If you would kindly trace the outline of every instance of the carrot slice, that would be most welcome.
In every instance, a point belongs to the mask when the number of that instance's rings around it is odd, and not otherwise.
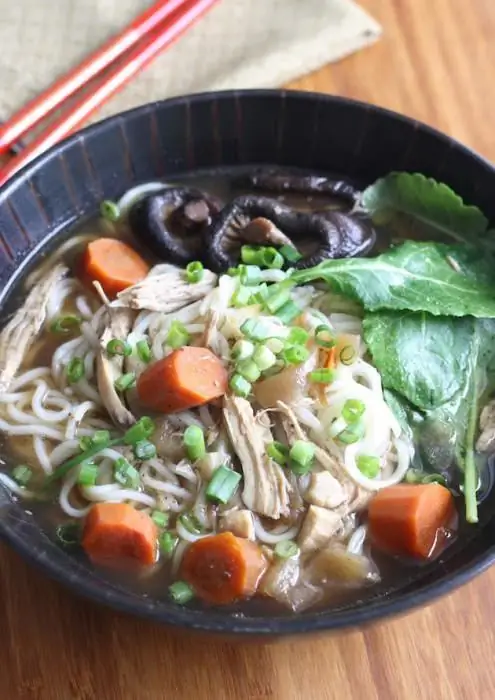
[[[400,484],[383,489],[374,496],[368,507],[369,535],[376,547],[393,554],[426,559],[436,552],[443,539],[453,523],[455,512],[453,497],[448,489],[438,484],[413,485]]]
[[[185,346],[174,351],[164,358],[151,365],[140,375],[137,385],[138,396],[143,405],[158,412],[171,413],[202,405],[226,393],[228,382],[228,373],[218,358],[207,348]]]
[[[82,544],[86,553],[94,563],[118,569],[133,568],[140,565],[148,566],[155,563],[157,556],[157,540],[158,534],[156,525],[148,514],[137,510],[128,504],[118,503],[98,503],[91,508],[86,519],[83,532]]]
[[[333,346],[333,347],[329,349],[328,353],[327,353],[324,365],[325,368],[333,369],[336,367],[337,361],[337,350],[336,346]]]
[[[201,539],[191,544],[184,554],[181,566],[181,575],[192,587],[198,596],[209,603],[218,604],[229,604],[241,598],[246,598],[254,595],[260,580],[267,567],[267,562],[258,545],[246,539],[236,537],[230,531]]]
[[[84,283],[99,281],[108,297],[113,298],[120,292],[142,280],[148,274],[150,267],[146,261],[131,247],[124,242],[114,238],[101,238],[90,242],[87,246],[82,260],[81,275]]]

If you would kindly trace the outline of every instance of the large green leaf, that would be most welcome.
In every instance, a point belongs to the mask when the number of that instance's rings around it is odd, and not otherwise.
[[[457,316],[495,317],[495,282],[489,283],[487,274],[479,275],[479,258],[472,266],[460,246],[447,246],[440,244],[409,241],[375,258],[351,258],[326,261],[315,267],[294,272],[290,278],[298,283],[303,283],[321,279],[327,281],[332,290],[360,302],[366,310],[373,311],[387,309],[417,311],[424,311],[434,315]],[[453,256],[457,253],[462,259],[462,264],[456,265]]]
[[[415,224],[420,223],[428,235],[443,234],[460,241],[473,241],[485,233],[488,227],[488,222],[485,216],[477,207],[464,204],[463,200],[448,186],[418,173],[394,172],[379,180],[364,191],[361,200],[361,207],[368,212],[376,223],[393,224],[395,218],[401,218],[401,228],[404,228],[404,216]]]

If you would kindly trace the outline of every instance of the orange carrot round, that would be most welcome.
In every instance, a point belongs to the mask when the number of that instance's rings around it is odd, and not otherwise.
[[[226,370],[219,359],[207,348],[185,346],[174,351],[164,358],[152,364],[140,375],[137,385],[138,396],[143,405],[153,410],[164,413],[171,413],[184,410],[207,403],[223,395],[227,391],[228,375]]]
[[[181,575],[191,586],[200,598],[212,604],[228,604],[242,598],[253,596],[260,580],[267,567],[267,563],[258,545],[246,539],[236,537],[230,531],[201,539],[191,544],[184,554],[181,566]]]
[[[419,485],[398,484],[379,491],[370,502],[368,509],[370,539],[376,547],[393,554],[425,559],[430,557],[440,544],[439,539],[445,536],[446,531],[452,524],[455,511],[453,497],[448,489],[438,484],[432,483]]]
[[[118,569],[133,568],[140,565],[148,566],[155,563],[157,556],[157,540],[158,534],[156,525],[148,514],[137,510],[130,505],[121,503],[100,503],[93,505],[86,518],[83,533],[82,542],[83,548],[90,559],[96,564]]]
[[[81,276],[84,283],[89,284],[97,280],[102,286],[108,297],[112,298],[116,297],[118,293],[144,279],[149,272],[150,266],[134,249],[124,242],[114,238],[101,238],[90,242],[87,246],[82,259],[81,270]]]

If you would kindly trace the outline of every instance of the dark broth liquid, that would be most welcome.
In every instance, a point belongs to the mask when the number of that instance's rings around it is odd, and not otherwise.
[[[313,609],[337,609],[363,603],[409,586],[422,577],[432,564],[419,564],[398,560],[368,549],[366,553],[371,555],[379,569],[381,582],[368,587],[354,589],[336,586]],[[173,579],[168,562],[162,561],[148,571],[137,573],[115,573],[111,571],[101,571],[101,578],[136,593],[156,599],[167,599],[167,586]],[[239,188],[234,182],[240,175],[250,171],[245,168],[220,171],[203,171],[179,178],[165,184],[190,186],[203,190],[218,197],[225,202],[240,194],[248,194],[253,191],[246,187]],[[67,232],[62,242],[76,236],[83,236],[80,246],[73,247],[61,258],[72,268],[82,248],[90,238],[114,235],[127,238],[132,245],[154,262],[153,258],[144,251],[138,241],[133,240],[127,231],[111,228],[99,218],[94,218]],[[36,464],[31,437],[8,437],[0,432],[0,467],[7,471],[20,462]],[[33,514],[40,526],[50,537],[54,537],[58,526],[72,520],[61,511],[57,502],[25,501],[25,509]],[[257,597],[252,600],[222,609],[235,615],[261,616],[268,615],[293,615],[291,611],[275,601]],[[339,207],[339,203],[333,198],[323,195],[304,196],[290,193],[278,194],[256,190],[256,194],[263,194],[302,210],[309,210]],[[52,355],[59,341],[50,333],[44,333],[33,347],[23,365],[21,371],[37,366],[50,364]],[[48,248],[36,258],[38,265],[27,270],[4,306],[1,321],[1,326],[24,299],[24,282],[29,274],[45,264],[50,255],[58,249]],[[387,249],[395,236],[393,232],[383,230],[378,232],[378,240],[372,255]],[[67,548],[74,557],[85,559],[84,553],[77,547]],[[449,551],[439,553],[440,562]],[[461,518],[461,531],[466,527]],[[201,608],[201,602],[194,603]],[[64,341],[71,336],[64,336]]]

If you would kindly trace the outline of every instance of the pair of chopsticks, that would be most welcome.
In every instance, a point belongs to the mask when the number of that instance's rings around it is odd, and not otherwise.
[[[110,40],[94,54],[52,85],[47,91],[31,101],[0,128],[0,155],[9,151],[31,128],[58,108],[70,97],[102,72],[108,69],[101,79],[94,87],[73,103],[69,109],[53,120],[48,127],[32,140],[29,145],[0,169],[0,185],[4,184],[11,176],[30,161],[74,131],[98,108],[129,81],[165,48],[182,34],[195,21],[218,0],[160,0],[135,19],[121,34]]]

